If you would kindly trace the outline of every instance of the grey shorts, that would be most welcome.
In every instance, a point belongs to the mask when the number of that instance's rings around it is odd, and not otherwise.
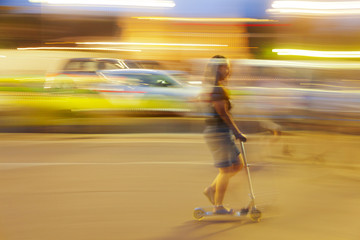
[[[204,132],[206,142],[213,156],[215,164],[214,163],[215,167],[220,168],[229,167],[233,165],[240,165],[239,155],[240,153],[239,149],[236,145],[234,141],[234,137],[231,130],[228,128],[222,128],[210,126],[207,126]]]

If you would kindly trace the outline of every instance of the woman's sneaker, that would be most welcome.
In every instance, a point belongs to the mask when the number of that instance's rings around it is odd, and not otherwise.
[[[215,206],[214,209],[214,214],[219,215],[225,215],[229,214],[230,215],[234,213],[233,209],[228,209],[222,206]]]

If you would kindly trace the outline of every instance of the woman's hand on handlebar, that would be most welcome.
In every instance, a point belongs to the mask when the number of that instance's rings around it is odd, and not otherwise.
[[[247,141],[247,137],[243,134],[240,132],[238,132],[234,134],[236,139],[238,139],[243,142],[246,142]]]

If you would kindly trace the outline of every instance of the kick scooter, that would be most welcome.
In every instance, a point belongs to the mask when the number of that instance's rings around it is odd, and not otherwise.
[[[250,192],[249,197],[250,195],[250,202],[247,207],[239,210],[235,210],[230,214],[224,214],[227,215],[231,215],[237,217],[242,217],[249,216],[252,221],[256,222],[260,222],[262,214],[260,210],[256,208],[255,201],[255,196],[253,190],[252,183],[250,175],[249,166],[247,163],[245,151],[244,144],[241,140],[240,142],[241,150],[242,156],[243,154],[244,165],[248,179],[249,188]],[[203,208],[199,207],[194,209],[193,216],[196,220],[201,220],[208,216],[218,216],[220,215],[214,213],[212,210],[208,211]]]

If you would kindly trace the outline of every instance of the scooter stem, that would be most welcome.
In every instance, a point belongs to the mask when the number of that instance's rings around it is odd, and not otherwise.
[[[250,193],[250,197],[252,201],[253,202],[255,198],[255,196],[253,190],[252,183],[250,175],[249,167],[246,159],[246,155],[244,145],[245,144],[241,141],[240,140],[241,150],[243,157],[245,167],[248,178],[248,181]]]

